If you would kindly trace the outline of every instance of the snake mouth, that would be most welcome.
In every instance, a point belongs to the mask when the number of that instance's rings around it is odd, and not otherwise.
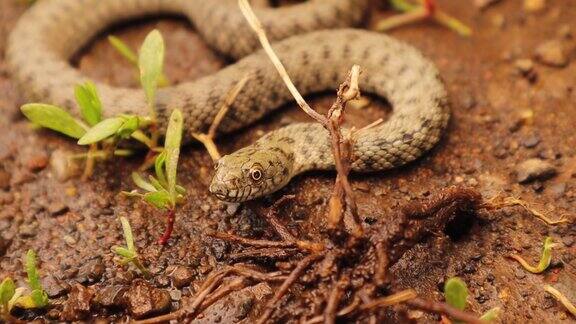
[[[209,187],[209,191],[219,199],[224,201],[231,202],[240,202],[245,200],[243,196],[239,190],[231,190],[218,184],[213,182]]]

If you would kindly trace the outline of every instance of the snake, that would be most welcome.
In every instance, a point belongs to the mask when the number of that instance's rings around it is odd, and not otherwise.
[[[93,39],[112,25],[138,18],[165,15],[185,16],[210,47],[234,62],[214,73],[194,80],[159,89],[156,101],[159,129],[165,131],[169,114],[174,107],[180,109],[184,115],[185,140],[192,140],[191,133],[207,131],[230,90],[248,74],[248,80],[234,101],[218,129],[218,134],[227,134],[248,126],[293,98],[247,23],[234,0],[40,0],[22,15],[9,36],[6,57],[11,76],[27,99],[61,106],[73,113],[78,110],[74,98],[74,86],[88,80],[69,60]],[[375,172],[399,167],[419,158],[439,141],[448,123],[450,116],[448,95],[436,66],[414,47],[384,34],[358,28],[366,18],[369,7],[368,0],[310,0],[287,6],[257,6],[255,12],[294,84],[303,95],[336,89],[346,78],[351,67],[356,63],[362,67],[359,85],[362,91],[387,100],[392,107],[392,114],[385,122],[370,128],[359,130],[355,135],[351,168],[355,172]],[[310,170],[333,170],[335,166],[328,132],[320,123],[294,123],[267,133],[252,144],[219,159],[208,190],[219,199],[231,202],[241,202],[268,195],[286,186],[294,176]],[[148,110],[144,93],[141,89],[126,88],[95,82],[107,117],[122,114],[145,115]]]

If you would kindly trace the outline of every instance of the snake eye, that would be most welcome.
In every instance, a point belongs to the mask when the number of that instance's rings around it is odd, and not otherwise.
[[[255,181],[258,181],[262,179],[262,171],[260,169],[256,168],[250,170],[250,174],[251,178]]]

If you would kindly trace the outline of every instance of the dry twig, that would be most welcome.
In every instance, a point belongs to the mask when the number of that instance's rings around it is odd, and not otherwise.
[[[298,280],[301,274],[314,262],[321,258],[322,256],[318,254],[311,254],[300,261],[294,270],[290,273],[289,277],[285,280],[277,291],[272,299],[268,302],[264,311],[256,323],[260,324],[264,324],[271,316],[277,306],[277,304],[280,300],[286,293],[292,285],[294,283]]]
[[[431,312],[446,315],[450,318],[466,322],[472,324],[485,324],[485,322],[479,319],[473,314],[460,310],[449,305],[444,303],[426,300],[418,297],[405,302],[410,306]]]
[[[192,136],[203,144],[206,148],[213,161],[217,161],[221,156],[214,141],[216,134],[218,128],[229,109],[232,104],[240,92],[244,87],[251,76],[250,75],[246,75],[229,91],[226,97],[224,102],[218,112],[207,133],[192,133]]]

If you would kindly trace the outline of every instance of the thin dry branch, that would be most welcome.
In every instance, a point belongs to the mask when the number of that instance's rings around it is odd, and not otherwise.
[[[208,236],[219,239],[232,242],[238,243],[243,245],[259,247],[266,248],[292,248],[297,246],[295,242],[277,241],[264,240],[254,239],[250,239],[242,237],[236,235],[223,232],[214,232],[212,233],[207,233]]]
[[[261,324],[266,323],[273,313],[277,306],[277,304],[280,300],[287,292],[292,285],[297,281],[302,273],[314,262],[323,256],[319,254],[311,254],[300,261],[293,271],[292,271],[288,277],[282,284],[272,299],[268,302],[264,311],[256,323]]]
[[[251,27],[256,33],[262,46],[274,65],[278,71],[281,77],[298,104],[305,112],[307,114],[323,125],[327,124],[326,118],[311,108],[297,89],[291,80],[284,66],[274,51],[266,35],[266,33],[261,23],[253,11],[251,6],[247,0],[238,0],[239,7]]]
[[[334,324],[336,320],[338,308],[341,299],[345,289],[347,288],[350,283],[350,278],[347,276],[343,276],[339,281],[335,283],[330,293],[324,313],[324,324]]]
[[[426,300],[418,297],[407,301],[406,304],[416,308],[440,314],[446,315],[451,318],[468,323],[473,324],[483,324],[487,323],[478,318],[473,314],[460,310],[449,305],[444,303]]]
[[[227,296],[232,292],[237,291],[246,287],[247,285],[246,278],[240,277],[234,279],[227,283],[221,286],[202,302],[198,310],[199,314],[219,300]]]
[[[560,219],[556,220],[552,220],[543,213],[537,210],[532,207],[525,201],[521,199],[514,197],[504,197],[497,195],[484,204],[484,207],[491,209],[507,207],[512,207],[519,206],[523,208],[531,214],[535,216],[544,222],[548,225],[555,225],[570,222],[563,214]]]
[[[207,133],[192,133],[192,136],[203,144],[206,148],[213,161],[219,160],[221,156],[214,141],[216,134],[218,128],[226,114],[240,92],[244,87],[249,79],[250,79],[251,75],[246,75],[239,81],[238,81],[234,87],[230,89],[222,105],[214,119]]]
[[[138,324],[149,324],[167,322],[194,315],[199,307],[210,293],[219,285],[224,277],[230,273],[229,269],[213,272],[204,282],[198,291],[196,296],[191,304],[171,313],[135,322]]]

